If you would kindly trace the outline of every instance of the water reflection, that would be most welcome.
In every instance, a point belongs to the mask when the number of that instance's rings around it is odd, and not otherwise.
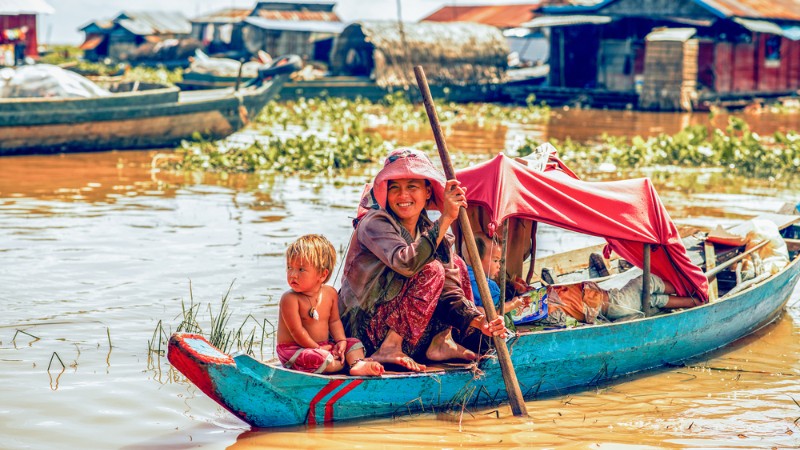
[[[798,112],[778,113],[754,110],[731,113],[725,112],[705,113],[650,112],[634,111],[555,108],[549,120],[540,123],[524,124],[509,123],[490,127],[482,127],[476,124],[458,123],[443,126],[449,150],[473,153],[493,153],[518,147],[526,137],[542,143],[555,139],[561,141],[568,139],[579,142],[598,141],[603,135],[614,136],[640,136],[647,138],[661,134],[674,135],[688,126],[701,125],[724,130],[727,126],[730,117],[740,118],[746,121],[753,132],[765,136],[779,132],[798,131]],[[433,140],[430,129],[425,125],[418,128],[401,129],[379,128],[380,134],[389,139],[395,139],[404,145]]]
[[[651,447],[795,447],[800,431],[793,422],[800,414],[795,389],[800,370],[800,312],[795,308],[769,327],[733,347],[680,368],[658,371],[587,390],[530,401],[531,420],[514,419],[507,408],[469,411],[462,417],[425,415],[306,430],[248,431],[248,427],[187,383],[167,363],[147,350],[157,323],[162,320],[167,334],[177,326],[183,303],[193,298],[206,318],[233,282],[231,323],[241,323],[248,314],[275,321],[279,294],[285,289],[283,252],[287,243],[303,233],[325,232],[342,254],[352,234],[351,219],[364,182],[374,174],[375,167],[333,178],[242,175],[180,175],[150,171],[154,151],[0,158],[0,296],[5,321],[0,324],[0,388],[3,446],[10,448],[153,448],[358,447],[412,446],[449,447]],[[796,187],[781,180],[745,180],[721,171],[661,171],[634,173],[651,177],[672,216],[681,222],[700,223],[720,217],[732,222],[798,200]],[[579,242],[573,237],[542,226],[538,251],[555,253]],[[507,138],[508,130],[466,136],[463,145],[485,152]],[[586,174],[587,179],[601,180],[630,174]],[[47,366],[55,352],[63,361],[65,369]],[[38,338],[25,340],[16,330]]]

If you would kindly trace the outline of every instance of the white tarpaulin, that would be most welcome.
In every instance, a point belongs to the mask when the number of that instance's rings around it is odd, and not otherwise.
[[[110,92],[99,87],[81,75],[52,65],[43,64],[25,65],[14,68],[0,69],[0,98],[90,98],[110,95]]]

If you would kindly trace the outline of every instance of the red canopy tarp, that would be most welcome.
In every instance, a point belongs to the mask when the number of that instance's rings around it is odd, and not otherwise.
[[[674,285],[679,295],[688,296],[707,301],[708,282],[700,268],[691,263],[678,231],[648,178],[606,182],[586,182],[579,179],[554,155],[550,156],[550,163],[544,171],[537,171],[502,154],[489,161],[457,171],[456,177],[467,189],[467,196],[470,204],[482,206],[490,216],[489,232],[493,233],[507,218],[517,218],[543,222],[577,232],[602,237],[607,240],[606,257],[612,250],[629,262],[641,268],[643,264],[643,248],[645,243],[652,244],[651,271]]]

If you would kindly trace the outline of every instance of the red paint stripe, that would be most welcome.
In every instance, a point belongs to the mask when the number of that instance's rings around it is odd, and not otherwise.
[[[324,422],[327,423],[333,422],[333,407],[336,402],[342,397],[348,393],[353,389],[362,383],[363,380],[354,380],[339,391],[326,403],[325,410]]]
[[[309,403],[309,409],[307,421],[308,425],[316,425],[315,408],[316,404],[322,399],[344,382],[344,380],[331,380],[328,384],[319,391]]]

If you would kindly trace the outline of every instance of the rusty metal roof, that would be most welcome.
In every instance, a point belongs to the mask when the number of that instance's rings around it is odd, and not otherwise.
[[[727,17],[761,18],[800,21],[800,0],[715,0],[702,2],[724,14]]]
[[[299,21],[329,21],[338,22],[340,21],[338,17],[334,12],[316,11],[296,11],[258,10],[256,16],[268,20]]]
[[[322,21],[300,20],[296,21],[282,20],[270,20],[259,17],[249,17],[244,20],[245,23],[266,30],[295,31],[328,34],[338,34],[342,32],[347,25],[341,22],[327,21]]]
[[[756,19],[768,19],[794,21],[800,21],[800,0],[683,0],[688,3],[695,3],[720,17],[727,18],[738,17]],[[548,2],[545,12],[572,13],[578,12],[585,13],[591,11],[602,13],[603,8],[618,0],[560,0],[561,5],[550,6],[555,2]]]
[[[335,1],[325,0],[302,0],[298,1],[282,0],[274,0],[270,1],[259,1],[250,16],[259,17],[266,20],[275,21],[319,21],[340,22],[339,17],[332,11],[335,5]]]
[[[495,26],[501,28],[513,28],[532,19],[535,15],[532,11],[540,6],[539,2],[529,4],[519,4],[484,6],[444,6],[430,15],[422,19],[423,21],[444,22],[472,22]]]
[[[191,33],[191,24],[187,18],[180,12],[156,11],[123,11],[113,21],[133,33],[139,35],[164,34],[187,34]]]
[[[242,21],[251,14],[251,9],[246,9],[226,8],[199,16],[191,19],[190,21],[194,23],[237,23]]]

